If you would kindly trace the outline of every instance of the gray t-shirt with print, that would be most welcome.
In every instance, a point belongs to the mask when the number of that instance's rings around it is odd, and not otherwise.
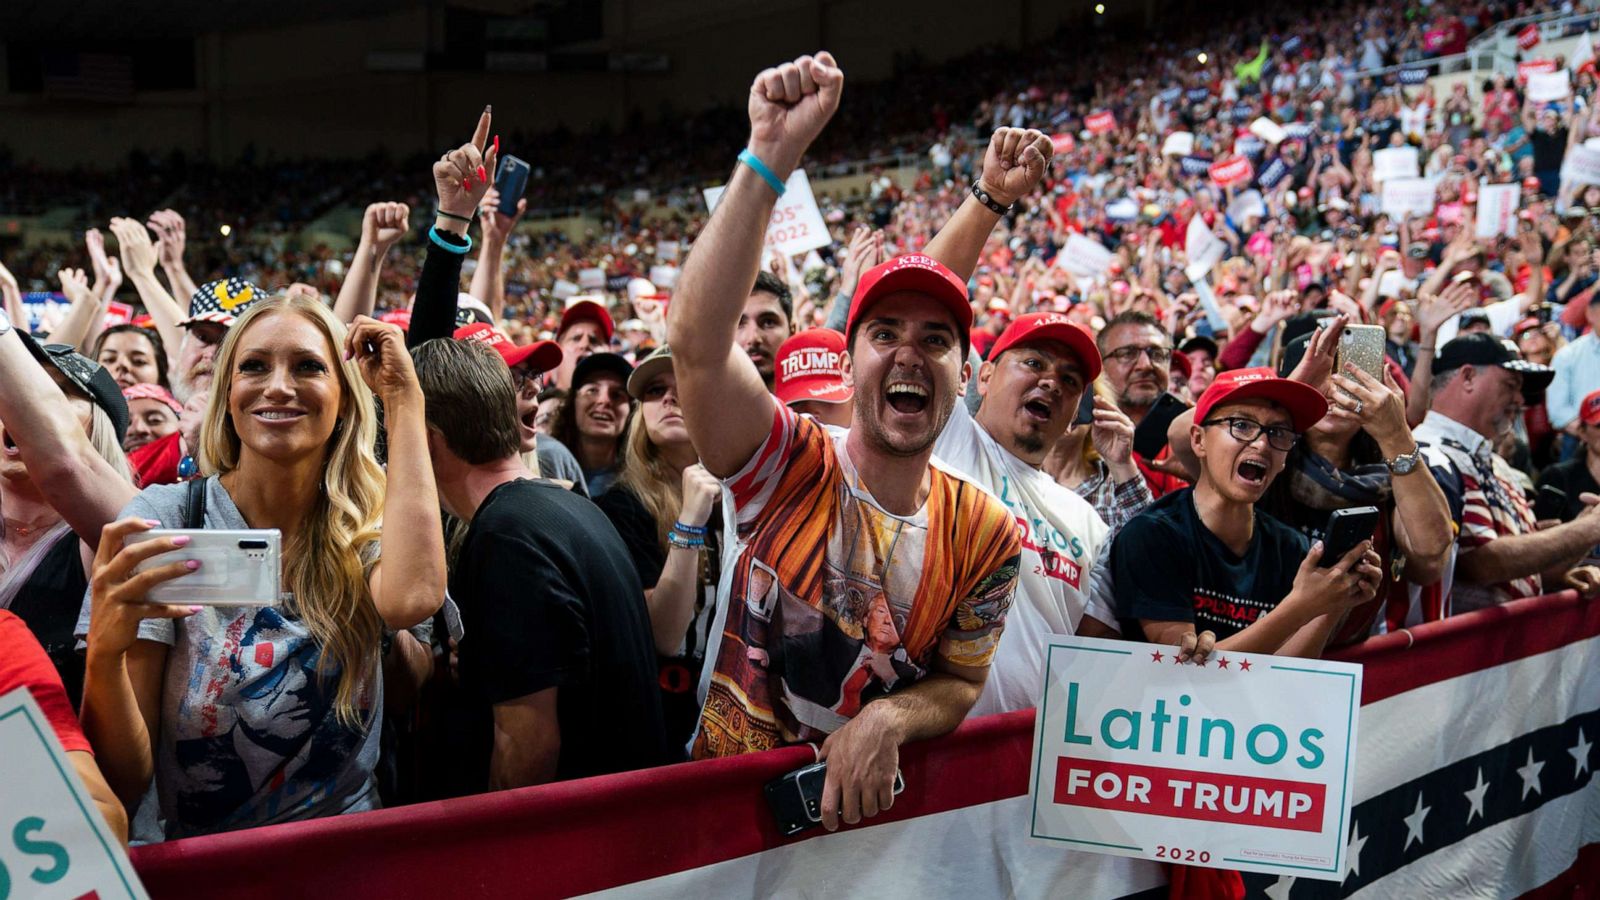
[[[363,727],[356,730],[339,723],[334,706],[338,672],[317,673],[321,650],[308,629],[285,607],[208,607],[182,620],[148,619],[139,626],[138,638],[168,644],[154,779],[166,839],[171,839],[372,809],[380,805],[372,775],[378,759],[382,702],[381,679],[370,677],[357,705]],[[183,528],[186,484],[147,487],[119,515],[159,520],[164,528]],[[243,529],[249,527],[227,492],[215,477],[207,483],[205,526],[209,529]],[[87,597],[78,630],[86,633],[89,605]],[[377,557],[375,545],[362,555],[369,565]]]

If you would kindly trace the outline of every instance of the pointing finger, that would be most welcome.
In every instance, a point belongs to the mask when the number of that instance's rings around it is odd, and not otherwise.
[[[486,105],[480,116],[471,142],[480,152],[485,148],[491,128],[492,116],[492,106]]]

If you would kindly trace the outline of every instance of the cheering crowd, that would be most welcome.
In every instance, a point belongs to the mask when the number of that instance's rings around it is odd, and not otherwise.
[[[140,842],[169,839],[814,742],[828,765],[820,813],[830,831],[891,806],[900,745],[945,734],[966,718],[1037,705],[1045,635],[1072,634],[1174,645],[1181,661],[1205,666],[1240,651],[1311,657],[1391,630],[1569,587],[1600,595],[1600,250],[1600,187],[1563,180],[1561,160],[1600,126],[1581,76],[1572,102],[1542,108],[1496,77],[1478,102],[1344,77],[1359,62],[1423,59],[1427,35],[1487,25],[1488,9],[1439,3],[1426,21],[1397,7],[1344,6],[1212,64],[1168,57],[1140,78],[1075,91],[1079,62],[1041,65],[1035,84],[979,102],[983,141],[949,129],[912,189],[880,178],[860,201],[825,207],[835,242],[795,264],[766,248],[767,225],[786,181],[849,101],[840,64],[823,52],[761,71],[750,88],[746,138],[714,214],[653,231],[623,215],[606,244],[654,242],[648,253],[616,253],[607,290],[562,292],[592,250],[516,229],[527,199],[503,207],[493,185],[502,146],[486,107],[470,139],[431,164],[432,197],[369,205],[356,251],[335,280],[276,287],[208,266],[198,285],[185,260],[185,217],[171,210],[110,221],[85,237],[90,271],[61,270],[66,313],[33,328],[16,279],[0,267],[0,691],[30,686],[115,833]],[[281,531],[283,599],[270,607],[150,602],[149,595],[228,563],[184,556],[189,536],[138,537],[154,528]],[[1416,145],[1438,188],[1429,214],[1383,212],[1372,151]],[[1520,187],[1516,234],[1478,238],[1475,198],[1494,183]],[[1371,506],[1379,512],[1371,536],[1329,553],[1331,514]],[[393,296],[382,273],[408,237],[423,242],[408,296]],[[139,298],[135,321],[105,328],[105,310],[125,279]],[[1251,181],[1219,186],[1210,165],[1249,158]],[[1190,257],[1196,229],[1222,246],[1208,267]],[[1111,251],[1089,271],[1074,254],[1075,236]],[[1247,127],[1261,115],[1294,129],[1269,142]],[[1350,351],[1365,325],[1382,329],[1370,359]],[[1165,152],[1172,133],[1190,134],[1192,153]],[[672,275],[671,286],[649,282],[641,259]]]

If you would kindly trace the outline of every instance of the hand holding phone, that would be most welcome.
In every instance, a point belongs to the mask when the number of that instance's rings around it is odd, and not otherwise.
[[[1190,408],[1188,404],[1171,393],[1162,393],[1134,430],[1133,451],[1146,460],[1154,460],[1168,445],[1168,431],[1172,421]]]
[[[277,530],[153,529],[124,538],[125,547],[156,539],[188,537],[186,544],[180,548],[156,555],[139,563],[133,571],[138,574],[179,561],[194,560],[201,564],[191,574],[155,585],[144,595],[147,602],[178,605],[243,606],[272,606],[281,602],[281,533]]]
[[[766,784],[764,792],[781,835],[789,837],[822,824],[821,801],[826,775],[827,762],[818,762],[790,772]],[[892,792],[897,796],[904,791],[904,782],[902,774],[897,768]]]
[[[1372,539],[1381,514],[1376,507],[1366,506],[1334,510],[1329,517],[1323,538],[1324,549],[1317,566],[1326,568],[1336,564],[1360,543]]]

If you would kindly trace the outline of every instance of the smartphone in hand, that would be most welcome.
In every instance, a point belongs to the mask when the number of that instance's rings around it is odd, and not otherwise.
[[[1133,440],[1133,450],[1146,460],[1154,460],[1168,444],[1168,430],[1173,420],[1191,407],[1172,393],[1162,393],[1135,429]]]
[[[525,193],[531,169],[528,163],[515,156],[507,155],[501,158],[495,184],[499,197],[499,212],[508,216],[515,216],[518,202]]]
[[[1323,538],[1324,549],[1318,567],[1332,567],[1359,544],[1373,537],[1381,513],[1376,507],[1366,506],[1334,510],[1329,517]]]
[[[281,603],[281,532],[276,529],[215,530],[209,529],[153,529],[127,537],[123,543],[130,545],[149,540],[186,535],[191,539],[188,545],[148,559],[134,569],[139,572],[186,560],[199,560],[200,569],[154,586],[145,597],[148,602],[174,605],[245,606],[269,606]]]

